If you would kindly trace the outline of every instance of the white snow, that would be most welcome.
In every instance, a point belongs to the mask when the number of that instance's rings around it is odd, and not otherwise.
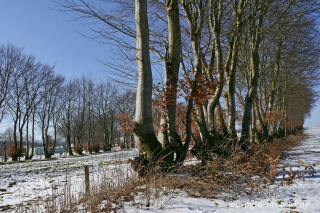
[[[204,212],[225,212],[244,213],[257,212],[261,213],[268,212],[320,212],[320,164],[314,166],[315,173],[313,174],[307,171],[304,179],[297,179],[294,184],[287,186],[281,185],[282,177],[284,167],[288,171],[290,166],[293,171],[306,171],[304,167],[299,164],[298,160],[311,165],[320,160],[320,127],[307,129],[305,131],[306,136],[301,145],[288,152],[286,158],[279,164],[279,175],[276,180],[275,184],[266,189],[265,193],[254,194],[236,199],[227,195],[221,195],[216,199],[192,198],[186,192],[177,190],[169,193],[161,193],[156,196],[151,197],[148,201],[141,197],[136,197],[135,203],[145,203],[150,201],[150,205],[133,205],[133,202],[127,202],[119,212],[127,213],[144,212],[169,212],[173,213]],[[103,183],[111,185],[117,185],[122,182],[122,179],[128,178],[132,173],[130,166],[127,164],[127,160],[137,155],[137,150],[115,152],[89,156],[69,158],[65,158],[52,161],[37,161],[3,165],[0,166],[0,209],[10,204],[10,209],[5,212],[17,212],[23,206],[25,211],[28,206],[31,207],[55,194],[58,195],[63,195],[65,190],[72,192],[75,197],[84,191],[84,184],[83,165],[90,165],[90,178],[95,183]],[[83,208],[79,207],[79,212],[84,212]],[[194,163],[194,159],[186,164]]]
[[[270,212],[274,213],[279,212],[302,212],[307,213],[320,212],[320,165],[313,166],[316,172],[313,177],[311,173],[305,174],[305,180],[297,179],[294,184],[287,186],[281,185],[282,177],[281,172],[277,178],[275,184],[268,189],[264,197],[257,195],[246,196],[236,200],[229,200],[222,196],[216,199],[193,198],[188,196],[186,192],[178,191],[165,196],[164,195],[152,200],[150,207],[141,207],[127,203],[119,212],[127,213],[144,212],[157,212],[180,213],[197,212],[201,213],[214,212],[225,213],[223,212],[234,213],[247,213],[254,212],[265,213]],[[305,169],[297,161],[301,160],[305,163],[312,164],[320,160],[320,127],[305,130],[306,136],[301,145],[288,152],[288,157],[279,165],[279,172],[284,167],[288,170],[290,166],[295,171],[300,171]]]
[[[5,210],[1,207],[10,206],[7,212],[15,212],[19,208],[33,207],[42,201],[54,195],[63,194],[64,191],[71,192],[75,197],[84,192],[84,165],[90,165],[90,178],[92,182],[97,183],[104,181],[108,185],[117,185],[121,180],[121,178],[126,178],[125,174],[130,175],[131,169],[127,163],[127,160],[137,155],[137,150],[136,150],[114,152],[104,153],[78,157],[62,158],[57,160],[43,161],[35,161],[2,165],[0,165],[0,212]]]

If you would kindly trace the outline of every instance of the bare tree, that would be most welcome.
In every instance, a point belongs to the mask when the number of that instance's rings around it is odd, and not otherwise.
[[[108,84],[101,84],[97,86],[97,104],[96,108],[97,114],[97,118],[100,125],[103,133],[103,137],[104,141],[103,148],[104,151],[110,151],[113,145],[114,131],[113,133],[114,127],[115,105],[116,101],[117,89],[115,86],[110,83],[106,83]]]
[[[9,110],[14,123],[13,128],[13,138],[15,153],[13,156],[13,160],[16,161],[19,155],[21,155],[21,151],[23,147],[24,133],[25,125],[26,125],[33,110],[37,103],[37,99],[39,94],[39,90],[43,77],[42,69],[42,65],[36,61],[34,57],[30,55],[22,55],[12,81],[12,88],[8,94],[9,94],[7,101]],[[27,147],[29,148],[29,143],[27,143]]]
[[[303,123],[304,118],[312,106],[314,93],[314,82],[308,77],[315,78],[314,72],[318,66],[318,60],[311,55],[319,55],[315,45],[306,45],[309,43],[316,44],[314,24],[314,15],[319,9],[317,1],[245,0],[181,0],[138,0],[134,1],[117,0],[105,3],[118,9],[112,11],[92,1],[80,0],[59,2],[60,9],[76,14],[81,18],[88,18],[100,24],[93,30],[99,38],[111,40],[129,60],[133,59],[132,52],[136,51],[136,61],[138,73],[138,86],[136,96],[135,136],[141,156],[146,156],[146,164],[166,155],[166,162],[174,163],[183,161],[189,148],[190,139],[194,140],[193,154],[204,160],[213,160],[215,155],[226,155],[240,148],[245,149],[264,140],[272,140],[274,135],[281,135],[281,131],[291,132]],[[98,105],[94,106],[95,110],[91,113],[92,103],[88,94],[84,89],[80,89],[77,115],[74,117],[76,133],[82,141],[85,133],[84,123],[88,124],[89,135],[94,136],[92,128],[97,125],[96,118],[104,134],[104,144],[108,144],[106,135],[112,135],[114,112],[107,116],[106,103],[110,101],[103,100],[104,94],[99,85]],[[152,111],[152,91],[158,98],[154,102],[159,102],[161,118],[158,140],[155,136]],[[185,130],[178,132],[177,123],[177,98],[178,90],[184,97],[180,114],[185,113]],[[163,85],[153,87],[155,73],[153,63],[164,62],[163,73],[164,78]],[[302,99],[304,103],[300,114],[294,118],[293,112]],[[236,134],[236,117],[242,127],[240,141]],[[112,67],[123,76],[122,65]],[[297,76],[306,86],[299,84],[292,76]],[[291,94],[294,87],[299,89],[295,96]],[[285,87],[280,87],[279,80],[285,81]],[[279,119],[270,119],[279,112]],[[136,38],[136,48],[131,44]],[[187,136],[183,142],[181,136]],[[178,75],[181,68],[183,75]],[[121,13],[121,17],[116,16]]]
[[[140,153],[146,153],[146,156],[149,161],[155,160],[159,157],[158,154],[162,149],[161,145],[157,139],[154,131],[152,113],[152,76],[150,56],[149,49],[149,30],[147,10],[147,0],[135,0],[136,40],[136,58],[138,73],[138,86],[136,96],[136,110],[134,132],[135,130],[135,137]]]
[[[9,128],[5,130],[3,134],[2,134],[0,138],[1,144],[1,148],[0,152],[2,157],[2,161],[5,162],[7,162],[8,158],[8,150],[7,150],[9,145],[13,138],[13,129],[11,128]]]
[[[42,88],[42,98],[38,106],[37,110],[38,124],[41,130],[45,158],[50,158],[54,154],[54,150],[56,145],[56,132],[59,114],[60,114],[59,103],[61,96],[62,90],[62,86],[64,78],[54,75],[52,67],[46,66],[47,69],[45,83]],[[54,139],[49,141],[50,137],[49,132],[50,127],[54,132]]]
[[[22,49],[16,47],[8,44],[9,45],[1,45],[0,48],[0,123],[4,115],[4,110],[6,102],[7,102],[8,94],[10,92],[12,83],[14,76],[17,72],[17,70],[19,67],[20,62],[22,58]]]
[[[75,98],[76,92],[75,94],[76,83],[75,81],[71,81],[64,85],[64,90],[62,100],[63,98],[63,103],[64,107],[61,110],[62,115],[60,120],[59,127],[59,132],[66,138],[67,148],[69,155],[73,155],[73,152],[71,144],[72,134],[73,117],[74,115],[75,106],[76,96]]]
[[[116,112],[118,116],[123,117],[122,121],[119,121],[120,125],[121,126],[125,128],[120,128],[120,130],[123,134],[123,142],[122,146],[128,149],[129,147],[129,142],[133,142],[134,138],[134,133],[130,125],[133,120],[135,112],[135,101],[136,95],[133,91],[129,90],[128,90],[118,95],[117,100],[117,105],[118,107]]]

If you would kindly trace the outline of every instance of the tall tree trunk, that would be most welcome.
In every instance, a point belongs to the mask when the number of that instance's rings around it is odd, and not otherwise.
[[[250,137],[250,125],[252,117],[252,112],[254,101],[256,96],[259,77],[260,73],[259,66],[259,50],[260,44],[262,40],[262,33],[263,21],[265,13],[267,9],[268,4],[263,1],[255,0],[252,11],[252,17],[249,21],[249,28],[251,56],[250,63],[250,83],[245,100],[242,124],[242,130],[241,134],[240,143],[243,149],[247,149]]]
[[[235,126],[236,119],[236,115],[235,92],[235,76],[238,64],[239,39],[242,32],[243,26],[243,22],[242,17],[246,7],[246,1],[244,0],[240,0],[240,2],[236,1],[234,1],[234,8],[236,8],[234,12],[235,12],[236,16],[235,29],[233,32],[232,53],[231,64],[230,72],[227,72],[227,96],[228,108],[227,113],[228,119],[227,123],[228,133],[232,138],[237,138]]]
[[[264,140],[268,138],[268,128],[266,122],[265,124],[265,120],[262,116],[261,111],[259,106],[259,102],[258,98],[256,98],[255,103],[255,109],[254,109],[258,120],[259,122],[260,129],[262,130],[261,135],[262,133],[261,137],[257,138],[260,140],[260,139]]]
[[[105,145],[105,150],[103,151],[110,151],[111,149],[111,147],[109,139],[110,139],[108,130],[106,129],[108,128],[104,128],[104,144],[105,142],[104,147]]]
[[[135,0],[135,11],[136,33],[136,60],[138,72],[138,85],[136,97],[136,111],[134,128],[135,136],[136,141],[139,146],[140,152],[146,153],[147,160],[150,161],[156,160],[159,154],[162,149],[161,145],[157,139],[154,131],[152,113],[152,75],[150,58],[149,47],[149,28],[148,23],[147,4],[147,0]]]
[[[34,155],[34,147],[35,131],[35,109],[32,114],[32,131],[31,146],[31,153],[29,158],[32,159]]]
[[[240,141],[241,147],[242,145],[245,150],[247,147],[249,142],[250,136],[250,125],[252,117],[252,110],[254,101],[257,91],[258,80],[259,70],[259,56],[258,49],[257,49],[253,51],[252,50],[251,59],[251,69],[252,75],[250,88],[246,96],[245,101],[242,124],[242,129]]]
[[[73,153],[71,145],[71,127],[68,127],[67,134],[67,147],[69,155],[69,156],[73,156]]]
[[[18,153],[19,160],[20,162],[20,158],[22,154],[23,142],[23,125],[21,129],[19,126],[19,138],[20,142],[19,140],[19,145],[17,155]]]
[[[16,119],[14,121],[13,133],[14,149],[14,153],[12,155],[12,161],[17,161],[18,159],[18,153],[17,155],[18,149],[17,133],[17,125],[18,119],[16,116]]]
[[[219,101],[216,107],[217,120],[218,124],[217,126],[219,127],[220,133],[222,137],[224,137],[228,135],[228,130],[225,124],[224,118],[221,105]]]
[[[230,72],[227,78],[227,93],[228,111],[227,109],[228,117],[227,127],[228,129],[228,134],[233,138],[237,137],[236,132],[235,125],[236,117],[236,113],[235,94],[235,76],[237,67],[238,55],[238,34],[237,37],[234,42],[233,47],[232,59]]]
[[[278,44],[278,48],[275,61],[275,71],[274,75],[272,79],[271,85],[270,100],[268,106],[268,110],[270,111],[274,110],[274,106],[276,90],[278,83],[278,78],[280,71],[280,63],[281,53],[282,41],[279,41]]]
[[[29,117],[26,122],[26,149],[25,160],[29,160],[30,159],[29,154],[30,145],[29,144],[29,137],[28,139],[29,135]]]
[[[110,147],[112,148],[114,145],[114,119],[113,115],[111,115],[111,119],[110,134]]]
[[[254,144],[257,143],[256,136],[257,131],[256,126],[256,120],[255,105],[257,104],[253,103],[251,113],[251,120],[250,135],[250,144]]]
[[[174,150],[176,154],[176,160],[181,161],[184,154],[184,150],[181,141],[180,137],[177,132],[176,125],[176,109],[177,89],[178,77],[180,64],[181,50],[181,37],[179,11],[179,4],[178,0],[166,0],[166,7],[168,22],[168,49],[165,56],[165,96],[164,94],[165,99],[164,101],[166,105],[167,117],[168,137],[170,145]],[[168,148],[168,144],[164,143],[164,148]],[[173,161],[174,154],[172,151],[171,157]]]
[[[216,132],[214,118],[215,113],[215,109],[218,103],[221,96],[223,90],[224,80],[223,57],[221,43],[220,35],[221,29],[221,23],[223,7],[223,2],[222,0],[216,1],[211,0],[210,3],[210,26],[215,38],[214,43],[217,66],[218,78],[218,84],[213,96],[209,101],[208,104],[207,108],[208,114],[208,121],[209,131],[211,136],[216,137]]]
[[[53,146],[51,150],[51,155],[54,155],[55,154],[55,150],[57,142],[57,125],[55,122],[54,127],[54,138],[53,145],[51,146]]]

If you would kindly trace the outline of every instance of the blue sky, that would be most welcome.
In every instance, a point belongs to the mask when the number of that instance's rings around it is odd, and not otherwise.
[[[61,74],[67,77],[79,77],[83,75],[87,75],[96,81],[108,81],[106,72],[107,68],[98,61],[113,56],[112,48],[86,37],[80,34],[90,35],[89,27],[83,23],[74,20],[69,16],[61,12],[50,9],[55,6],[51,0],[0,0],[0,44],[11,43],[20,47],[24,47],[25,51],[32,54],[43,62],[48,64],[55,65],[57,73]],[[312,110],[311,117],[306,120],[305,126],[320,126],[320,100],[318,100],[314,109]]]
[[[56,66],[56,72],[68,77],[73,77],[85,75],[92,77],[95,80],[106,80],[107,76],[105,72],[108,69],[97,60],[104,60],[108,55],[112,54],[112,49],[107,46],[86,37],[80,34],[90,35],[90,30],[86,25],[61,12],[53,10],[54,4],[51,0],[0,0],[0,43],[11,43],[20,47],[24,47],[25,52],[32,54],[43,62]]]
[[[320,126],[320,100],[319,97],[316,103],[314,108],[312,109],[310,117],[307,118],[305,122],[305,125],[303,126],[307,127]]]

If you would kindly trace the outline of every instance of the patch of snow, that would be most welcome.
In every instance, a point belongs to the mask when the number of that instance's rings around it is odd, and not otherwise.
[[[119,212],[125,213],[148,212],[161,213],[159,212],[178,213],[198,212],[205,213],[213,212],[224,213],[249,213],[257,212],[261,213],[294,212],[302,212],[307,213],[320,212],[320,164],[314,166],[315,175],[308,172],[306,172],[304,179],[300,178],[296,180],[294,184],[287,186],[280,184],[283,179],[281,171],[283,167],[292,167],[293,171],[304,170],[304,166],[302,166],[298,163],[298,159],[310,165],[320,160],[320,127],[315,128],[309,128],[305,130],[306,137],[299,146],[289,151],[287,157],[280,165],[279,174],[274,185],[269,187],[267,197],[261,197],[257,195],[253,195],[230,201],[220,197],[216,199],[193,198],[187,195],[187,193],[182,191],[174,193],[170,195],[165,195],[158,197],[151,201],[150,207],[140,207],[127,202]]]
[[[41,161],[34,161],[1,165],[0,166],[0,211],[4,211],[1,208],[6,206],[10,206],[12,207],[5,212],[16,212],[16,207],[21,206],[23,207],[32,206],[56,194],[63,194],[63,191],[68,190],[68,192],[72,192],[74,196],[78,195],[84,191],[84,172],[83,165],[90,165],[90,178],[94,182],[101,183],[103,180],[106,184],[115,185],[122,181],[121,178],[126,178],[125,174],[130,176],[131,169],[127,162],[127,160],[137,156],[137,150],[135,150],[104,153],[78,157],[61,158],[57,160]]]

